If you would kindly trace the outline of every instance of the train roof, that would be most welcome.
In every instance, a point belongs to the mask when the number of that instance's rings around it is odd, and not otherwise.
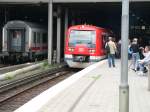
[[[21,27],[19,26],[24,27],[37,28],[46,28],[44,26],[34,23],[25,21],[17,20],[11,20],[13,21],[9,21],[3,26],[7,28],[12,27]]]
[[[81,29],[86,28],[90,30],[96,29],[107,30],[104,28],[91,25],[74,25],[76,26],[72,26],[68,29]]]

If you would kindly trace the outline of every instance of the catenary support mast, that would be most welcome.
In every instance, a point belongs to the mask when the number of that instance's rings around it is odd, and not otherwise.
[[[119,112],[129,112],[129,92],[128,77],[128,45],[129,29],[129,0],[122,0],[122,17],[121,32],[121,40],[122,44],[121,49],[121,80],[119,90]]]

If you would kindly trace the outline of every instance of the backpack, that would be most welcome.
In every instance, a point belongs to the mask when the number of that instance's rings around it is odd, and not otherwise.
[[[132,48],[130,46],[128,49],[128,54],[130,54],[130,56],[133,52]]]
[[[109,54],[110,52],[110,48],[108,44],[109,43],[106,43],[105,48],[106,53]]]

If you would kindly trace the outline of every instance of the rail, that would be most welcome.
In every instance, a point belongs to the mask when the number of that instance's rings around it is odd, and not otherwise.
[[[20,85],[28,83],[28,82],[42,78],[48,75],[56,73],[63,70],[66,70],[66,66],[64,65],[60,65],[62,66],[57,67],[59,66],[56,66],[46,69],[41,68],[41,69],[36,70],[28,72],[27,73],[23,72],[23,74],[19,74],[21,75],[17,77],[9,80],[5,80],[3,83],[1,80],[0,87],[0,93],[4,92],[5,91],[13,88],[19,86],[17,85],[21,86]],[[27,74],[29,75],[26,75]]]
[[[17,75],[31,71],[38,68],[44,64],[42,63],[38,63],[40,64],[37,64],[26,67],[13,71],[5,73],[0,75],[0,81],[7,80],[7,79],[15,77]]]
[[[82,77],[88,74],[92,74],[91,73],[93,74],[93,71],[101,66],[106,63],[106,60],[103,60],[103,61],[96,63],[76,73],[70,77],[64,80],[47,90],[40,94],[36,97],[31,100],[27,103],[22,106],[13,112],[38,112],[42,110],[40,109],[44,108],[42,107],[48,103],[48,101],[58,94],[62,92],[62,91],[70,86]],[[35,107],[37,108],[32,108]]]
[[[16,109],[25,103],[26,103],[27,100],[32,100],[30,99],[34,97],[38,94],[43,91],[45,91],[46,87],[48,89],[50,87],[56,84],[58,79],[58,83],[59,82],[64,79],[70,76],[75,72],[67,68],[61,67],[63,68],[55,68],[50,71],[46,71],[42,72],[35,76],[33,74],[33,76],[22,79],[18,80],[18,82],[6,85],[7,87],[5,87],[6,89],[0,93],[0,110],[6,111],[10,110],[10,108],[3,110],[3,106],[7,106],[11,107],[11,109],[11,111]],[[31,91],[29,90],[33,91],[29,94],[31,95],[27,95],[28,97],[28,98],[24,97],[24,98],[21,96],[21,101],[19,100],[17,100],[17,103],[14,103],[12,104],[16,106],[11,106],[11,101],[12,103],[14,98],[15,99],[16,97],[20,99],[20,95],[25,94],[26,94],[26,91]],[[45,84],[47,83],[48,85],[47,87]],[[38,89],[37,88],[35,92],[36,85]],[[42,85],[45,85],[44,88]],[[11,87],[8,87],[9,85]],[[34,89],[34,90],[35,91],[31,90]],[[11,89],[9,88],[12,87]],[[25,98],[25,100],[23,99]]]

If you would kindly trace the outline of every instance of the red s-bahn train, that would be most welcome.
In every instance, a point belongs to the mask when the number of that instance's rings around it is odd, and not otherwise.
[[[106,58],[105,48],[105,44],[107,40],[108,36],[112,35],[112,33],[110,31],[103,28],[90,25],[75,25],[77,26],[73,26],[68,29],[67,34],[65,46],[65,60],[67,63],[69,67],[76,68],[84,68],[88,66],[105,58]]]

